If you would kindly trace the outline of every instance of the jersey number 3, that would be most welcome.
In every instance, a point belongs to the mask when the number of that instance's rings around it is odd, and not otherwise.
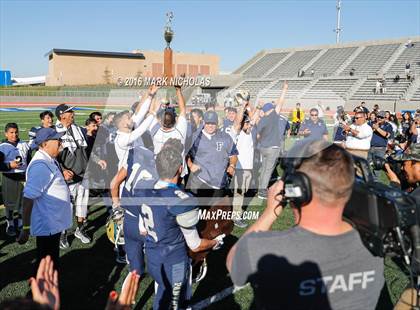
[[[158,240],[157,235],[155,231],[152,229],[154,229],[154,225],[153,214],[151,209],[148,205],[144,204],[143,204],[141,208],[142,213],[144,214],[143,218],[145,227],[149,236],[151,236],[154,240],[156,243]]]

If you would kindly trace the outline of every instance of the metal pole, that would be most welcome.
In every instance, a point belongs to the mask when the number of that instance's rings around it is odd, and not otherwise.
[[[340,40],[340,33],[342,29],[340,28],[341,16],[341,0],[337,0],[337,7],[336,5],[337,13],[337,26],[335,30],[336,34],[336,43],[339,44]]]

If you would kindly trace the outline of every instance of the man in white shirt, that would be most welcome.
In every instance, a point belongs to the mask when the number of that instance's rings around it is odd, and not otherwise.
[[[234,177],[234,195],[232,204],[235,217],[233,221],[235,225],[241,228],[245,228],[247,224],[242,218],[244,199],[245,194],[249,189],[252,177],[254,154],[254,141],[256,138],[256,128],[251,126],[251,120],[248,116],[244,116],[241,129],[235,140],[239,154],[238,155],[238,160]]]
[[[50,255],[54,263],[56,270],[59,266],[59,245],[61,232],[71,227],[72,223],[72,209],[70,197],[70,192],[60,167],[56,159],[59,153],[60,145],[60,140],[64,133],[57,133],[53,128],[43,128],[38,131],[35,139],[35,143],[39,148],[28,167],[26,173],[27,181],[24,189],[23,208],[23,228],[18,239],[19,244],[23,244],[27,242],[29,238],[29,233],[36,238],[38,264],[45,256]]]
[[[141,136],[148,130],[152,123],[159,105],[157,101],[152,102],[155,95],[159,88],[156,86],[150,86],[147,96],[143,96],[143,99],[132,116],[129,111],[124,111],[116,115],[113,121],[118,130],[114,141],[115,149],[118,159],[118,172],[111,183],[111,194],[113,206],[118,206],[120,201],[120,186],[124,181],[127,175],[127,159],[130,149],[137,145],[142,145],[142,140]],[[148,111],[150,115],[145,119],[144,119]]]
[[[373,133],[372,129],[368,124],[366,120],[366,114],[363,112],[357,112],[354,117],[355,121],[354,124],[350,125],[343,124],[343,128],[346,135],[347,135],[346,139],[345,146],[348,151],[354,155],[367,159],[368,154],[370,147]]]
[[[178,102],[179,112],[178,118],[176,120],[176,114],[174,108],[166,108],[164,111],[159,123],[156,118],[154,122],[151,126],[151,134],[153,139],[154,151],[155,155],[159,153],[161,149],[164,144],[168,139],[172,138],[180,140],[185,149],[185,142],[187,133],[188,123],[186,117],[186,105],[181,91],[181,87],[175,87]]]

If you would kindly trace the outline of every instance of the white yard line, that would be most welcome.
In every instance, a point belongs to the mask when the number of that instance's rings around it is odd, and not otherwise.
[[[196,303],[195,304],[190,306],[191,309],[196,310],[200,310],[208,307],[210,304],[215,303],[239,291],[248,286],[249,285],[247,285],[240,287],[236,287],[232,286],[225,289],[216,294]]]

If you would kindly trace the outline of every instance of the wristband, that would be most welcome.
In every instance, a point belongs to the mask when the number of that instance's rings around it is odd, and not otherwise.
[[[28,226],[23,226],[22,229],[25,230],[30,230],[30,225],[26,225]]]

